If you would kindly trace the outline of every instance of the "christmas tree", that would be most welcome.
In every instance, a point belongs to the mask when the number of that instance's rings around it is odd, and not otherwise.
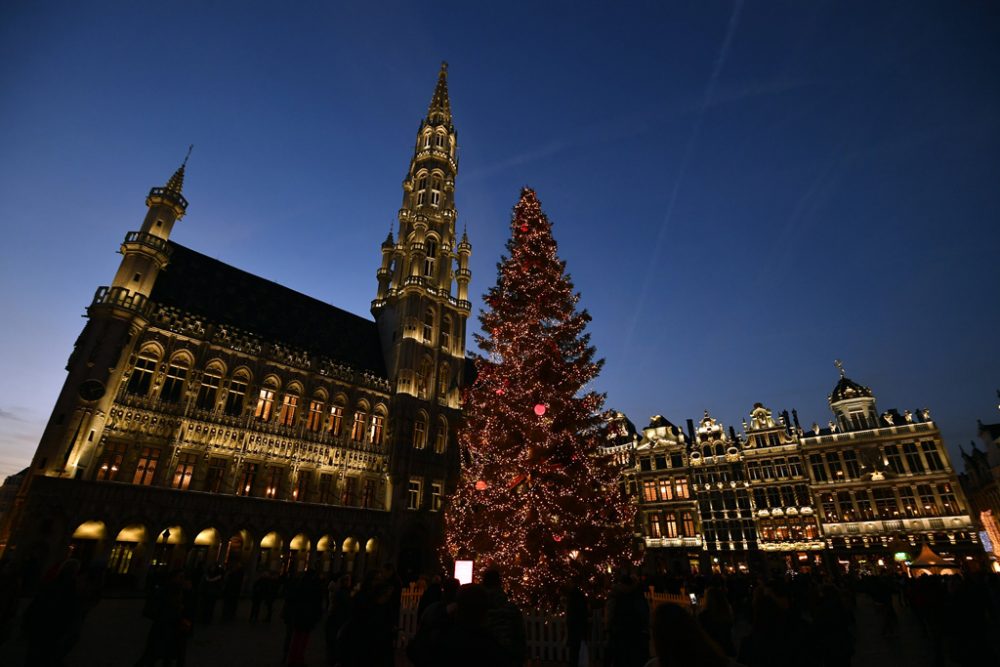
[[[605,592],[610,572],[631,560],[634,507],[619,489],[619,470],[600,449],[606,438],[606,421],[601,412],[605,397],[587,388],[603,366],[584,330],[591,317],[577,306],[579,300],[551,232],[551,226],[533,190],[525,188],[513,212],[507,257],[501,258],[497,283],[485,295],[486,308],[480,315],[483,334],[474,336],[485,356],[476,358],[477,378],[464,399],[464,424],[459,435],[462,458],[462,477],[446,512],[446,548],[452,558],[475,559],[478,572],[488,567],[498,569],[513,598],[526,606],[553,609],[565,584],[573,584],[592,594]]]

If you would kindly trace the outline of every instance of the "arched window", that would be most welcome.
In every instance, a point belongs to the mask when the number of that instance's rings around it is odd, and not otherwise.
[[[169,362],[163,386],[160,393],[160,400],[167,403],[176,403],[181,399],[184,383],[187,377],[189,366],[189,361],[187,357],[182,355],[177,355]]]
[[[450,366],[446,363],[442,363],[439,370],[438,379],[438,389],[437,394],[439,398],[447,398],[450,379]]]
[[[211,362],[203,373],[196,401],[196,407],[201,410],[211,411],[215,410],[224,369],[220,363],[216,362]]]
[[[144,396],[148,395],[150,389],[153,376],[155,372],[158,359],[154,349],[150,348],[141,352],[138,357],[133,367],[129,381],[126,389],[127,393],[139,396]]]
[[[437,431],[435,435],[434,451],[439,454],[446,451],[448,444],[448,425],[446,420],[443,416],[438,418]]]
[[[437,132],[435,136],[434,143],[435,147],[443,147],[447,144],[447,139],[445,133],[441,132]]]
[[[299,399],[298,393],[302,390],[298,385],[294,385],[288,389],[283,398],[279,422],[283,426],[294,426],[297,414]]]
[[[330,411],[327,430],[334,436],[338,436],[342,433],[343,427],[344,407],[345,399],[341,396],[336,398],[330,407]]]
[[[435,319],[433,309],[428,308],[425,313],[423,324],[423,338],[426,343],[431,343],[433,338],[434,321]]]
[[[432,238],[427,241],[426,248],[426,253],[424,261],[423,275],[429,277],[434,277],[438,248],[436,240]]]
[[[423,148],[425,149],[431,147],[431,131],[428,129],[423,136]]]
[[[316,432],[320,430],[322,426],[324,414],[324,403],[322,394],[315,394],[310,402],[306,422],[306,427],[308,431]]]
[[[441,200],[441,177],[436,176],[431,179],[430,187],[431,187],[429,202],[431,206],[436,207],[440,206]]]
[[[274,412],[274,405],[277,386],[277,380],[272,377],[268,377],[265,381],[264,385],[260,390],[254,416],[261,421],[269,421]]]
[[[420,364],[417,371],[416,382],[417,396],[420,398],[427,398],[429,392],[430,384],[432,380],[431,376],[432,372],[432,363],[429,357],[425,357]]]
[[[413,447],[416,449],[425,449],[427,444],[427,416],[421,412],[416,418],[414,422],[413,441]]]
[[[711,445],[710,445],[705,444],[702,448],[702,452],[705,457],[708,457],[712,455],[712,450]]]
[[[715,445],[715,452],[716,456],[723,456],[725,452],[724,446],[720,443]]]
[[[441,345],[442,349],[450,351],[451,347],[451,332],[452,322],[450,316],[443,316],[440,334]]]
[[[375,445],[380,445],[382,442],[384,428],[385,416],[384,408],[381,406],[377,406],[372,414],[369,432],[369,441]]]
[[[351,440],[357,443],[363,442],[367,423],[367,405],[361,402],[357,407],[354,413],[354,419],[352,427]]]
[[[238,370],[234,374],[230,382],[228,391],[226,395],[225,413],[230,416],[238,416],[242,415],[245,403],[245,399],[250,378],[249,373],[244,370]]]

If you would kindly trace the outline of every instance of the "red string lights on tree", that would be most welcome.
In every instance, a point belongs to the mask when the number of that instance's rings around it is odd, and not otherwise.
[[[483,299],[489,308],[479,315],[483,333],[475,335],[478,346],[487,356],[477,358],[477,380],[467,393],[464,405],[464,424],[459,433],[463,464],[462,478],[446,512],[446,548],[453,559],[474,559],[480,572],[485,566],[499,569],[513,597],[521,604],[549,610],[558,606],[561,587],[572,582],[592,594],[606,591],[609,572],[631,560],[634,507],[619,489],[617,466],[599,449],[604,441],[603,396],[584,389],[597,377],[602,365],[584,330],[591,317],[584,311],[577,311],[578,297],[557,251],[550,224],[532,190],[524,189],[513,213],[507,257],[502,258],[497,282]]]

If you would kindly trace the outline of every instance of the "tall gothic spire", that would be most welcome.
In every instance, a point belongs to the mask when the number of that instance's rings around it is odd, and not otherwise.
[[[182,192],[184,178],[186,165],[194,145],[190,145],[187,153],[182,164],[171,177],[164,189],[169,192],[179,196]]]
[[[447,84],[447,62],[442,62],[436,86],[429,106],[427,120],[431,123],[451,123],[451,118],[450,102],[449,100]]]

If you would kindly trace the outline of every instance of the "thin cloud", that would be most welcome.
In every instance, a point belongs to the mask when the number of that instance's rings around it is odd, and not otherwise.
[[[17,409],[12,410],[10,409],[0,408],[0,419],[5,420],[20,422],[26,422],[27,420],[15,411]]]
[[[694,126],[683,153],[679,170],[670,194],[654,247],[649,260],[635,310],[625,333],[623,349],[627,351],[631,343],[641,313],[643,313],[654,274],[657,270],[659,257],[689,163],[700,134],[706,112],[712,102],[720,75],[725,65],[734,35],[738,26],[743,4],[743,0],[737,0],[729,20],[726,33],[707,84],[702,104],[696,117]]]

